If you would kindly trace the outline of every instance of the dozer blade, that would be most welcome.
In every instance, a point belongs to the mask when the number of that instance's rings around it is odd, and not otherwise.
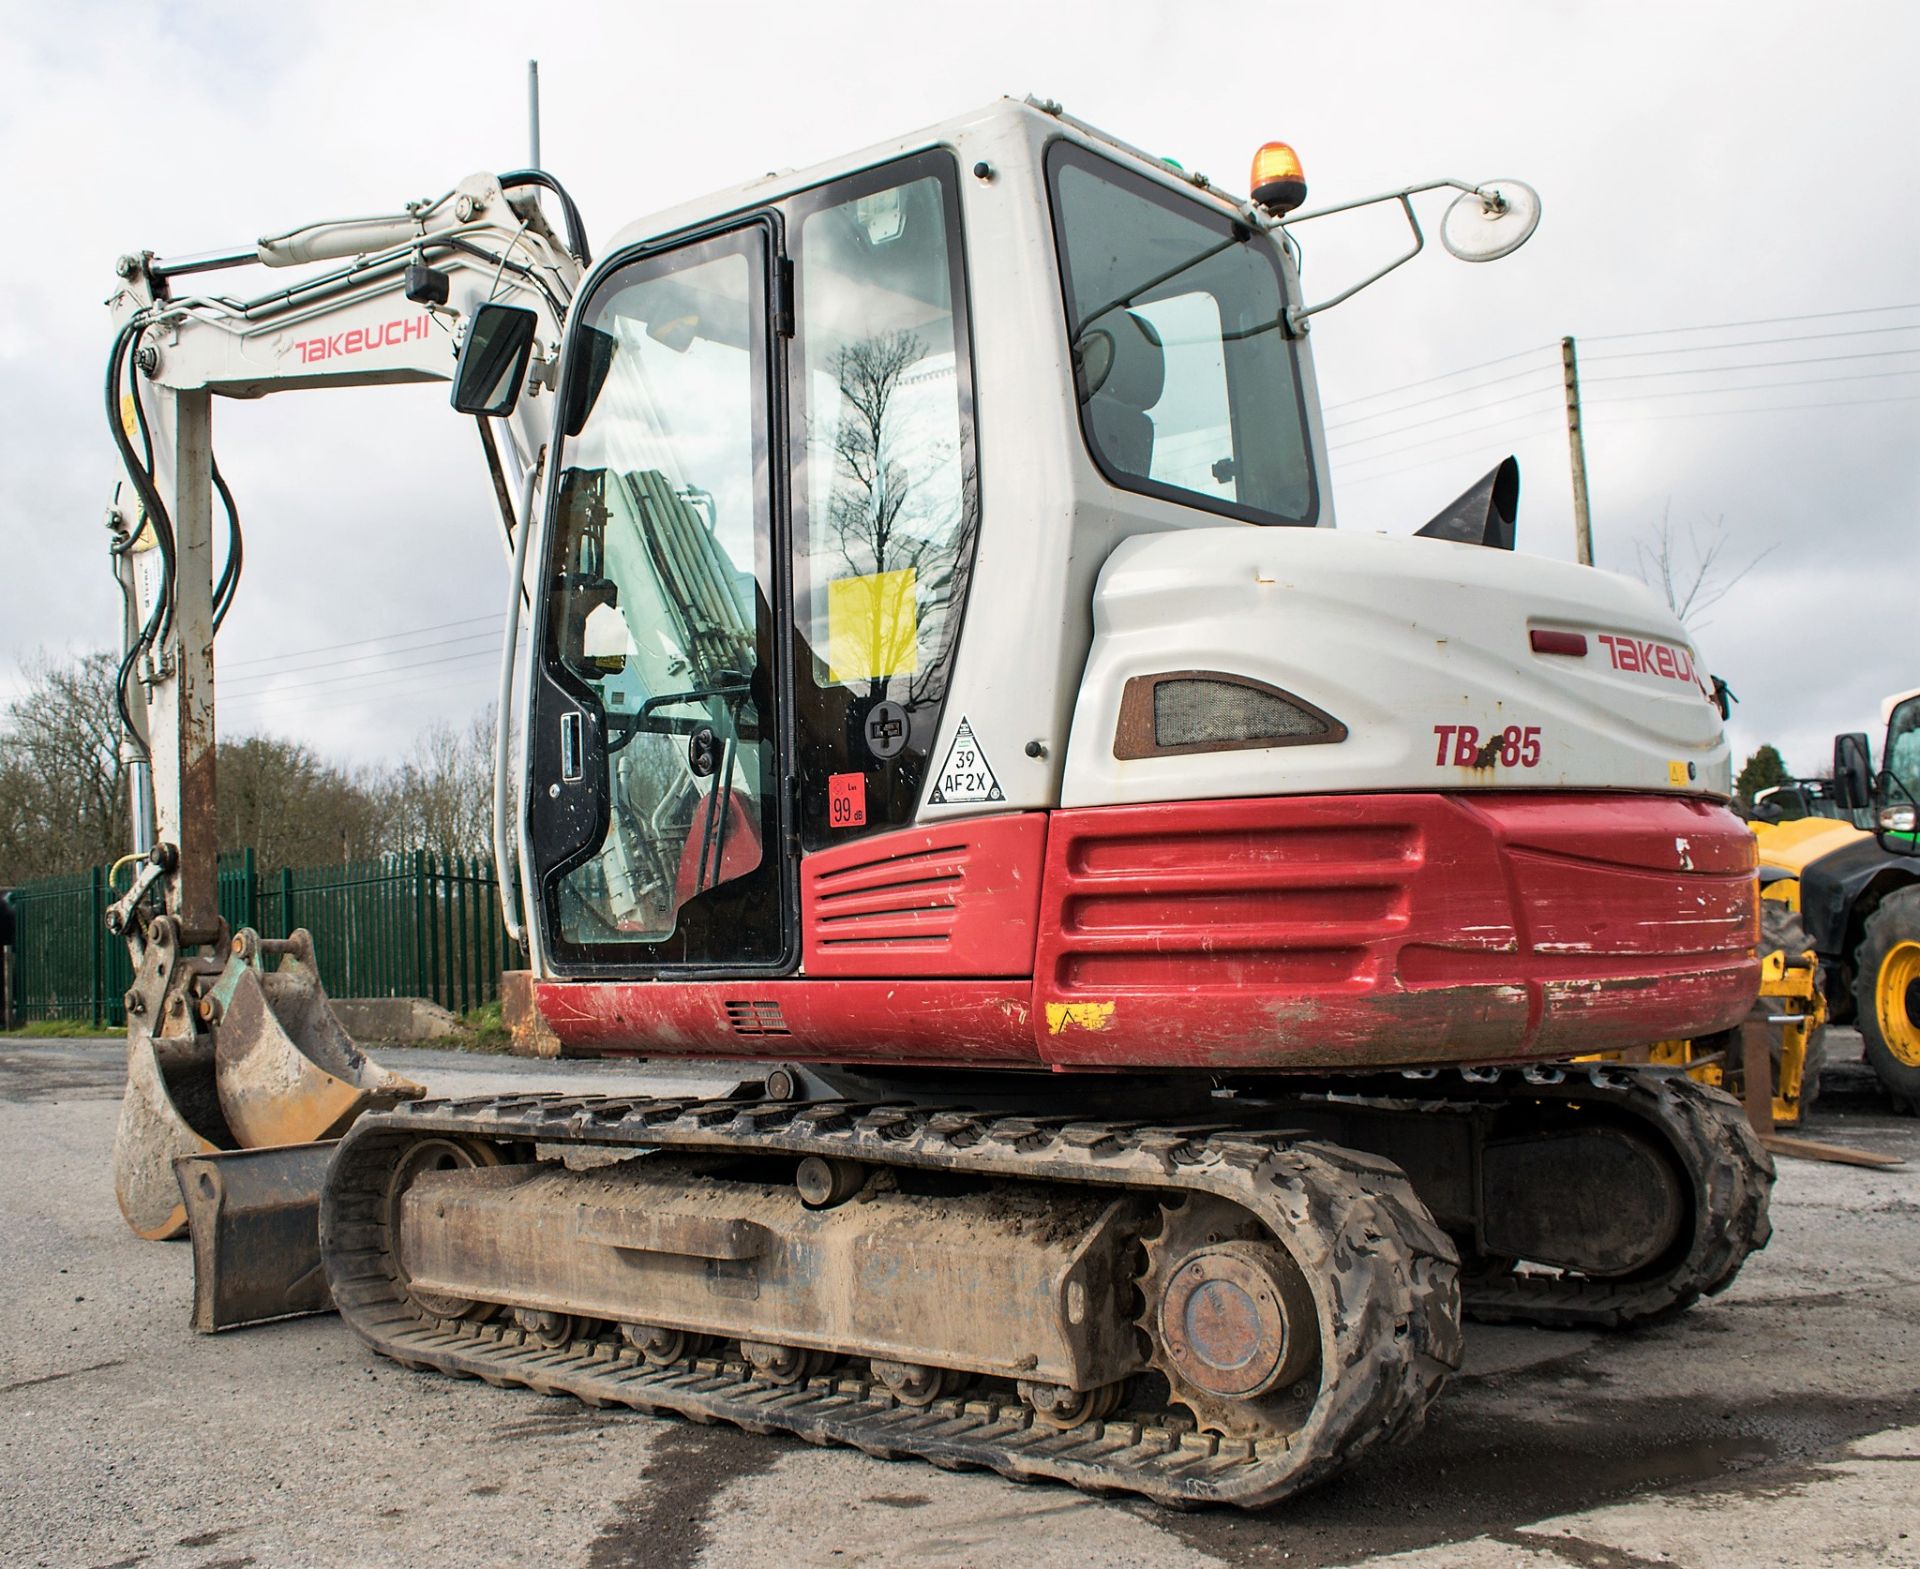
[[[216,1014],[214,1064],[220,1107],[240,1146],[251,1149],[304,1143],[339,1136],[363,1110],[388,1108],[425,1094],[424,1087],[384,1069],[361,1053],[334,1016],[313,962],[310,937],[300,930],[284,944],[266,943],[244,932],[212,995]],[[280,969],[266,973],[252,962],[249,939],[269,952],[278,949],[286,954]]]
[[[280,1147],[179,1155],[172,1164],[192,1236],[195,1284],[192,1328],[203,1333],[283,1317],[331,1311],[333,1305],[319,1252],[318,1217],[320,1195],[337,1140]]]
[[[136,1234],[151,1241],[180,1237],[189,1223],[172,1168],[176,1157],[211,1153],[225,1137],[216,1097],[213,1050],[204,1039],[158,1041],[138,1025],[130,1034],[127,1079],[112,1158],[115,1195],[125,1220]]]

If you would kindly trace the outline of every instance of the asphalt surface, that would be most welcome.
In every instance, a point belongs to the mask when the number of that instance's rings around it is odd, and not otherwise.
[[[1773,1206],[1775,1237],[1728,1292],[1669,1325],[1628,1336],[1469,1327],[1468,1362],[1415,1440],[1263,1515],[1168,1511],[660,1419],[409,1372],[373,1356],[330,1315],[202,1338],[188,1330],[192,1263],[186,1246],[138,1242],[119,1221],[107,1173],[122,1071],[117,1044],[0,1040],[0,1497],[0,1563],[204,1569],[265,1565],[805,1566],[968,1565],[1401,1565],[1603,1569],[1809,1564],[1920,1565],[1920,1123],[1887,1115],[1858,1064],[1835,1063],[1809,1135],[1906,1157],[1906,1167],[1879,1171],[1783,1159]],[[440,1092],[581,1085],[548,1065],[411,1050],[381,1056]],[[593,1071],[598,1083],[634,1087],[640,1074]]]

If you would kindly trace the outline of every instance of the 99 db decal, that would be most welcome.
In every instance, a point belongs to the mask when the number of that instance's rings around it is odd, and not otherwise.
[[[1497,764],[1508,767],[1534,768],[1542,761],[1541,725],[1509,725],[1503,730],[1489,733],[1484,742],[1476,726],[1439,724],[1433,727],[1438,742],[1435,765],[1473,768],[1489,768]]]

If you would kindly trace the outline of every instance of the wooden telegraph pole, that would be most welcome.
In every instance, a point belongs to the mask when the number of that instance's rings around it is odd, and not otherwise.
[[[1575,519],[1577,558],[1581,564],[1592,566],[1593,562],[1591,525],[1575,342],[1573,336],[1565,336],[1561,341]]]

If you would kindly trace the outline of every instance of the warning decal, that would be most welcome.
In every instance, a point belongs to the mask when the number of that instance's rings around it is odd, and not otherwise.
[[[950,804],[1000,801],[1004,799],[1003,793],[966,716],[962,715],[958,728],[929,797],[930,804]]]

